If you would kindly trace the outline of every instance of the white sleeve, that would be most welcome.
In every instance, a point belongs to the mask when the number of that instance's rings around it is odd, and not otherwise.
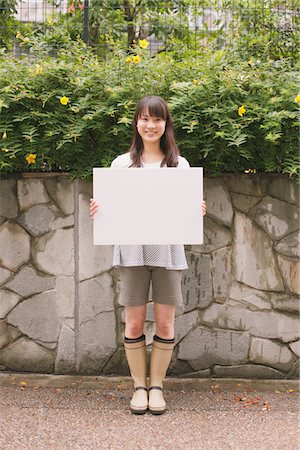
[[[118,166],[118,158],[119,157],[115,158],[112,162],[110,167],[113,168],[117,168]]]
[[[178,164],[178,168],[189,168],[190,166],[190,165],[186,158],[185,158],[181,156],[179,156]]]
[[[111,168],[128,168],[130,164],[130,155],[127,151],[127,153],[120,155],[113,160],[111,164]]]

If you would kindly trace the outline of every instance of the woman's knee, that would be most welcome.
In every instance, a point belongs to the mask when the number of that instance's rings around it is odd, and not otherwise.
[[[145,307],[125,307],[125,336],[129,338],[133,338],[141,336],[143,334],[146,315],[146,304]]]
[[[143,334],[144,328],[144,323],[126,323],[125,332],[125,336],[129,338],[135,338],[139,337]]]
[[[155,307],[156,334],[163,338],[173,338],[174,336],[175,311],[175,307],[168,305],[160,305],[156,304]]]
[[[156,322],[156,334],[161,337],[164,338],[168,338],[170,335],[170,338],[173,338],[174,332],[174,322],[172,321],[160,321]]]

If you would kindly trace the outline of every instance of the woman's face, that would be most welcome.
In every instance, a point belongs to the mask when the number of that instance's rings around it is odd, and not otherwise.
[[[148,111],[145,111],[139,118],[137,122],[137,129],[139,134],[144,142],[151,143],[155,143],[160,140],[164,133],[165,132],[166,122],[163,118],[160,117],[150,116]]]

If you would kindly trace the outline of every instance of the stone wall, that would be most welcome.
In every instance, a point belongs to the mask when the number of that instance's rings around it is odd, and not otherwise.
[[[300,342],[299,335],[299,296],[300,291],[299,268],[299,189],[295,182],[283,176],[260,176],[247,174],[204,179],[208,211],[205,221],[205,241],[203,246],[186,246],[189,268],[183,275],[184,306],[178,309],[176,315],[176,346],[169,373],[178,376],[202,377],[295,378],[299,375]],[[65,176],[47,176],[0,179],[0,370],[54,373],[107,374],[129,374],[123,348],[124,320],[124,308],[118,305],[119,284],[118,271],[112,267],[112,247],[92,245],[92,226],[89,216],[89,201],[92,191],[91,183],[69,180]],[[151,344],[155,329],[152,302],[149,302],[145,330],[147,345]]]

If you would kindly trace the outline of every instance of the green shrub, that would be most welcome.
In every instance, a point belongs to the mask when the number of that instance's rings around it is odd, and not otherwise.
[[[45,53],[40,49],[43,56],[39,59],[37,50],[34,63],[28,59],[18,60],[3,55],[0,64],[0,168],[2,174],[23,171],[68,171],[73,177],[90,178],[93,166],[108,166],[114,157],[128,149],[131,135],[131,121],[136,103],[142,96],[150,94],[162,95],[168,101],[173,114],[177,139],[182,154],[194,165],[204,166],[207,173],[251,171],[297,174],[299,166],[297,134],[298,97],[296,69],[291,67],[288,61],[242,61],[225,50],[213,52],[207,49],[196,55],[186,52],[179,55],[162,53],[150,58],[146,50],[136,48],[132,56],[139,55],[142,60],[134,62],[119,48],[114,48],[114,53],[105,61],[100,61],[81,41],[75,42],[71,41],[58,52],[57,58],[45,58]],[[60,102],[65,97],[65,105]]]

